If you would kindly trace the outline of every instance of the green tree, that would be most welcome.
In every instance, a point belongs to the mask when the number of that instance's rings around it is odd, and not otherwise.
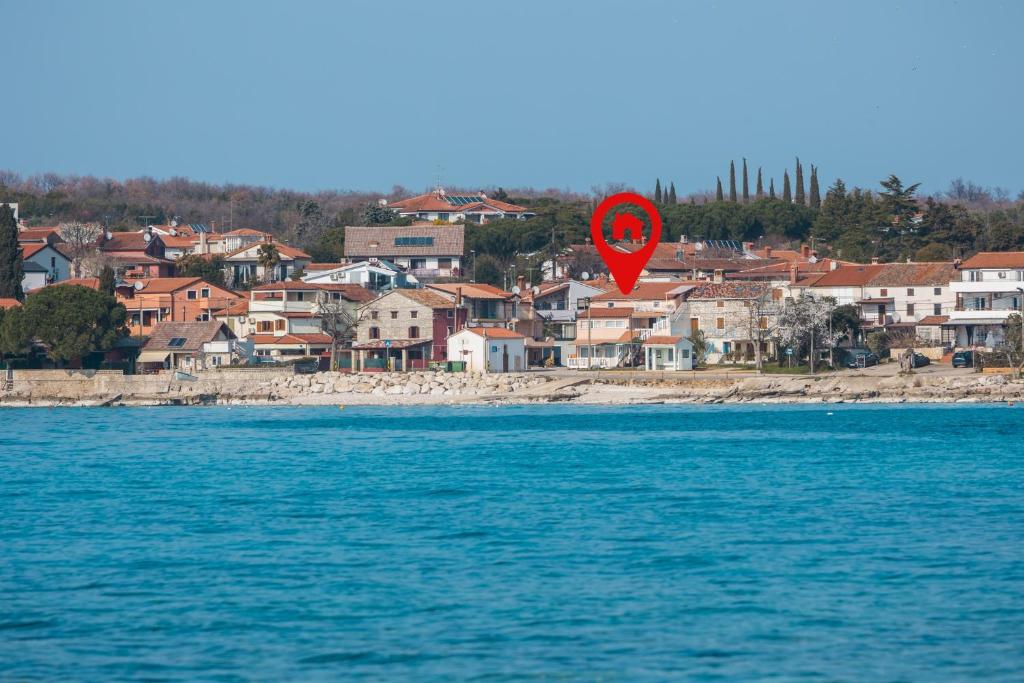
[[[475,273],[475,281],[479,283],[484,283],[499,287],[503,285],[502,279],[503,269],[501,263],[495,258],[487,254],[480,255],[478,254],[474,265]]]
[[[796,158],[795,181],[795,193],[793,199],[796,203],[801,205],[805,203],[804,182],[802,166],[798,157]]]
[[[344,227],[329,227],[320,234],[316,243],[310,247],[308,251],[314,262],[329,263],[340,262],[344,255]]]
[[[860,327],[861,320],[860,315],[860,308],[854,304],[845,304],[836,307],[832,311],[832,329],[846,337],[851,343],[855,340]]]
[[[366,225],[381,225],[394,223],[398,218],[398,212],[375,203],[371,203],[366,206],[361,216],[362,222]]]
[[[20,356],[28,352],[32,338],[31,333],[27,325],[24,309],[19,307],[6,310],[0,309],[0,358],[13,355]]]
[[[947,261],[951,258],[948,247],[946,245],[934,242],[931,242],[922,247],[915,252],[914,259],[921,262],[940,261]]]
[[[736,176],[734,163],[731,159],[729,169],[729,202],[737,202],[737,195]]]
[[[101,270],[99,276],[99,291],[107,294],[114,295],[115,289],[115,283],[116,277],[113,268],[108,265],[104,265]]]
[[[880,358],[885,358],[888,354],[890,342],[888,334],[883,329],[869,333],[866,337],[865,342],[869,350]]]
[[[783,201],[788,203],[792,201],[792,196],[790,184],[790,180],[788,174],[788,170],[784,171],[783,186],[783,195],[782,197]]]
[[[906,225],[910,223],[918,208],[918,204],[915,195],[919,183],[905,187],[900,179],[894,175],[890,175],[889,178],[880,183],[884,190],[878,194],[882,209],[891,217],[893,224]]]
[[[762,177],[762,171],[761,167],[758,167],[756,181],[756,188],[755,193],[756,199],[764,199],[764,191]]]
[[[668,194],[668,198],[667,203],[671,205],[677,204],[677,200],[676,189],[673,182],[670,183],[670,188]]]
[[[693,345],[694,365],[696,367],[704,364],[706,360],[708,350],[706,338],[702,330],[698,329],[692,332],[690,339]]]
[[[720,202],[724,201],[723,191],[721,179],[720,177],[716,177],[716,201]]]
[[[821,205],[818,180],[817,175],[817,167],[813,165],[811,167],[809,198],[809,206],[814,209],[819,209]]]
[[[24,297],[22,286],[24,275],[21,247],[18,243],[18,229],[12,208],[3,203],[0,207],[0,298],[12,298],[21,301]]]
[[[769,188],[769,199],[775,199],[776,197],[774,182],[774,178],[771,178]]]
[[[663,199],[662,190],[660,182],[660,177],[656,181],[656,185],[654,193],[654,202],[658,204],[662,203]]]
[[[58,364],[79,359],[93,352],[103,352],[112,348],[119,338],[125,334],[126,310],[110,295],[77,285],[63,285],[43,288],[28,298],[23,307],[26,329],[32,337],[47,347],[47,356]]]
[[[199,277],[212,284],[220,286],[225,286],[225,272],[226,264],[222,255],[213,255],[208,259],[198,255],[182,255],[176,262],[176,270],[179,275],[185,277]]]
[[[744,203],[748,203],[750,198],[749,192],[748,171],[747,161],[745,157],[742,160],[742,198]]]

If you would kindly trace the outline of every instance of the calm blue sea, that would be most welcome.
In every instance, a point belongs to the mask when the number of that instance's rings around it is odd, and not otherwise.
[[[624,407],[531,406],[431,408],[155,408],[2,410],[0,418],[0,680],[658,680],[1024,681],[1024,406]]]

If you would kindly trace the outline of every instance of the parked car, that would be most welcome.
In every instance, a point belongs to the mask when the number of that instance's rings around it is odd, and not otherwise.
[[[930,364],[930,359],[926,356],[920,353],[915,352],[913,355],[912,364],[913,367],[916,368],[922,367]]]
[[[849,353],[846,365],[850,368],[863,368],[873,366],[879,364],[879,357],[875,354],[865,349],[852,349]]]
[[[957,368],[964,368],[973,367],[974,363],[973,355],[973,351],[960,351],[953,354],[952,359],[952,367]]]

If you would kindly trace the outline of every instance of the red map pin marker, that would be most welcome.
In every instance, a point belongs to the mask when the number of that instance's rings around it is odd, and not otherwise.
[[[639,194],[626,192],[609,196],[600,203],[592,215],[591,222],[592,239],[599,253],[612,274],[618,287],[623,294],[627,294],[632,289],[644,267],[654,253],[661,235],[662,223],[660,215],[652,202]],[[651,227],[651,233],[645,245],[640,249],[631,253],[616,250],[605,241],[602,226],[605,218],[612,209],[621,205],[630,205],[638,207],[648,216]],[[643,221],[633,214],[621,212],[614,217],[612,223],[612,239],[627,239],[640,240],[643,236]]]

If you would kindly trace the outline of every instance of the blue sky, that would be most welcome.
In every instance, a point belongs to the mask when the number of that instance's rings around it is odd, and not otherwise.
[[[675,181],[680,194],[713,187],[716,173],[726,177],[729,159],[747,158],[778,181],[795,156],[819,166],[824,185],[839,175],[852,184],[873,187],[891,171],[934,192],[959,176],[1016,193],[1024,189],[1024,145],[1021,140],[1024,2],[565,2],[522,0],[502,2],[259,2],[70,2],[0,0],[5,34],[0,44],[8,92],[0,166],[24,173],[51,171],[123,178],[144,175],[259,184],[308,190],[426,188],[439,173],[446,185],[555,187],[579,190],[618,181],[648,189],[656,176]]]

